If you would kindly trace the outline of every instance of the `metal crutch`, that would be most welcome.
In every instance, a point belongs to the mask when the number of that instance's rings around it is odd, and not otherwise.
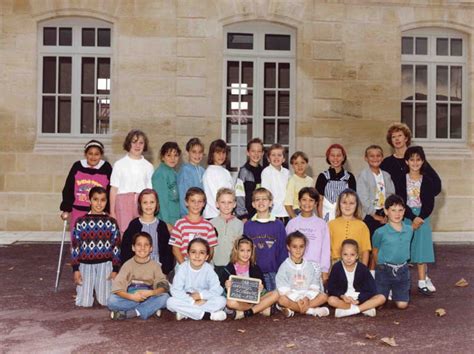
[[[58,263],[57,270],[56,280],[55,285],[55,292],[57,292],[59,284],[59,280],[61,271],[62,258],[64,245],[65,241],[65,237],[67,224],[67,220],[64,220],[64,224],[63,228],[62,239],[60,250]]]

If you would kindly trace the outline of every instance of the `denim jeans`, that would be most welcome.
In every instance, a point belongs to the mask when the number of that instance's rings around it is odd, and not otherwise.
[[[111,294],[108,300],[108,308],[113,311],[125,311],[137,309],[140,314],[140,317],[145,320],[157,312],[155,311],[166,307],[166,303],[170,295],[166,293],[160,295],[150,297],[146,300],[142,302],[138,302],[131,300],[125,299],[115,294]]]

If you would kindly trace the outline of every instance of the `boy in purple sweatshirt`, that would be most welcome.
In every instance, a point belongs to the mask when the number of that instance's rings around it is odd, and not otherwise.
[[[244,234],[254,242],[256,249],[257,264],[262,270],[267,291],[272,291],[276,289],[275,277],[279,267],[284,260],[289,256],[286,247],[286,233],[284,225],[281,221],[271,216],[270,211],[273,200],[272,192],[264,188],[257,188],[252,195],[252,206],[256,209],[256,213],[251,220],[246,222],[244,226]]]

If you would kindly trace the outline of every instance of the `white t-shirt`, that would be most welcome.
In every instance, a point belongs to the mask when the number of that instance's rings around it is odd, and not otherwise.
[[[204,191],[206,195],[207,203],[203,213],[203,217],[207,219],[214,218],[218,216],[219,212],[216,206],[216,197],[218,189],[225,187],[234,190],[234,182],[232,177],[229,171],[223,167],[218,165],[209,165],[206,170],[203,176],[203,183]]]
[[[277,217],[288,217],[288,214],[284,206],[285,202],[286,193],[287,185],[289,178],[289,170],[283,167],[279,171],[271,165],[262,170],[261,181],[261,186],[267,189],[272,193],[273,197],[273,206],[271,211],[271,215]]]
[[[349,271],[343,266],[344,271],[347,279],[348,285],[347,291],[346,291],[345,295],[348,296],[352,297],[353,299],[357,300],[360,292],[356,292],[356,291],[353,284],[354,284],[354,280],[356,268],[357,268],[357,263],[353,271]]]
[[[131,159],[128,154],[122,158],[115,162],[113,167],[110,184],[114,187],[118,188],[118,194],[131,193],[129,192],[139,193],[146,188],[152,188],[151,180],[154,170],[153,165],[142,156],[140,160]]]
[[[383,209],[386,197],[385,190],[385,184],[383,175],[381,171],[378,175],[372,172],[373,175],[375,179],[376,188],[375,192],[374,207],[377,210]]]

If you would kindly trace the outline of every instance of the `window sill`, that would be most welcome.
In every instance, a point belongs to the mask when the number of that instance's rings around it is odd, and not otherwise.
[[[100,141],[104,145],[105,151],[111,151],[112,136],[108,135],[104,135],[102,136],[78,136],[74,137],[68,136],[38,136],[35,143],[34,150],[32,150],[36,153],[54,153],[58,154],[71,153],[83,153],[84,149],[84,145],[89,141],[93,139]]]
[[[462,142],[428,142],[413,140],[411,145],[418,145],[422,146],[427,156],[431,159],[443,159],[473,157],[473,152],[466,143]]]

